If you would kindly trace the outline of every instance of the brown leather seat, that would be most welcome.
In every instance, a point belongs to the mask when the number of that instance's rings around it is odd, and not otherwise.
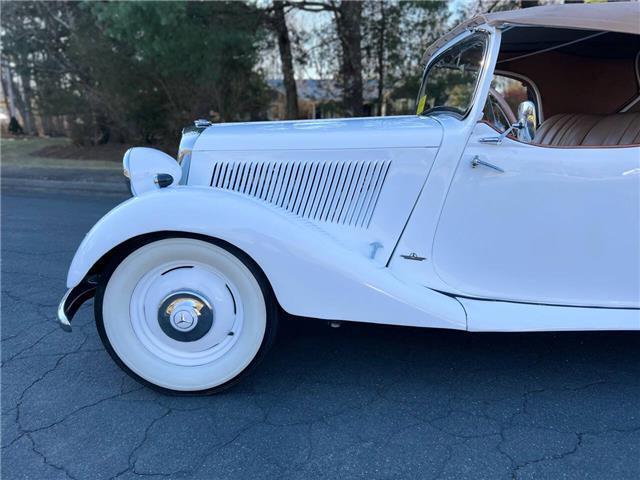
[[[609,115],[575,114],[557,114],[544,121],[537,131],[533,143],[554,146],[602,146],[635,145],[640,144],[640,113],[618,113]]]

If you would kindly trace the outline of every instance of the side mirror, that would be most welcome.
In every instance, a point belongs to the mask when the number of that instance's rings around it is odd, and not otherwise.
[[[531,101],[527,100],[520,103],[518,107],[518,122],[520,125],[517,136],[519,140],[526,142],[531,142],[535,136],[537,121],[537,116],[535,104]]]

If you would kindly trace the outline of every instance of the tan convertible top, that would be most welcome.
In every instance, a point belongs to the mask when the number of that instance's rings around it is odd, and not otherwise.
[[[428,47],[422,60],[426,63],[435,52],[445,44],[467,29],[484,24],[499,27],[509,25],[554,27],[617,32],[621,33],[640,34],[640,3],[636,1],[623,2],[588,4],[567,4],[536,7],[478,15],[467,21],[462,23]]]

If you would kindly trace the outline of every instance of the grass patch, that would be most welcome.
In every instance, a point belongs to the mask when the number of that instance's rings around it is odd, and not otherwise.
[[[74,147],[68,139],[64,138],[15,137],[17,138],[2,138],[0,142],[0,157],[3,165],[10,166],[65,168],[120,169],[122,155],[127,147],[118,145],[114,146],[94,147]]]

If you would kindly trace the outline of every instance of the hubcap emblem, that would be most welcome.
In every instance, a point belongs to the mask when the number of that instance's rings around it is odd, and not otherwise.
[[[196,326],[197,322],[197,312],[195,312],[191,309],[183,309],[178,311],[174,311],[171,316],[171,322],[172,326],[178,330],[183,331],[190,331]]]
[[[158,312],[158,322],[161,328],[166,335],[175,340],[185,342],[195,341],[201,338],[211,329],[213,321],[213,312],[208,302],[199,295],[194,292],[186,292],[182,291],[171,295],[164,300],[159,307]]]

